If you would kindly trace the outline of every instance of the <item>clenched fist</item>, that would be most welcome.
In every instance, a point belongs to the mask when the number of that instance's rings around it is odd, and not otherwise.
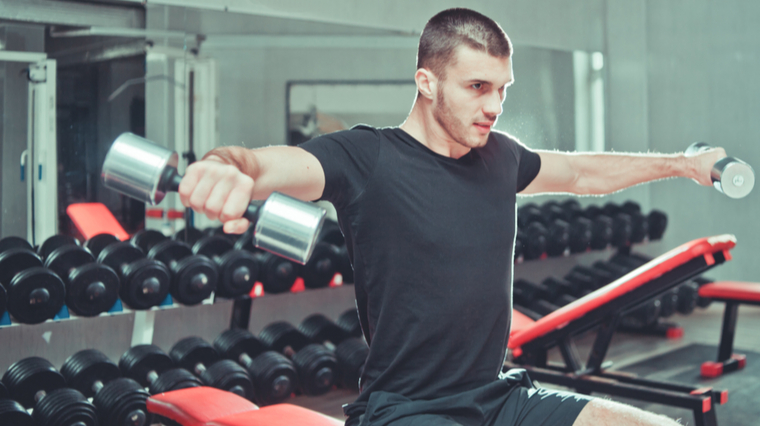
[[[719,160],[728,156],[723,148],[719,147],[691,154],[686,154],[687,159],[691,161],[691,167],[693,171],[693,175],[691,178],[701,185],[708,186],[712,186],[713,184],[711,178],[711,170],[714,164]]]
[[[219,220],[224,223],[224,232],[239,234],[244,232],[249,227],[249,221],[242,217],[248,206],[253,196],[254,182],[253,178],[243,173],[235,166],[223,163],[219,158],[212,156],[189,165],[179,187],[180,202],[186,207],[192,208],[195,212],[206,215],[211,220]]]

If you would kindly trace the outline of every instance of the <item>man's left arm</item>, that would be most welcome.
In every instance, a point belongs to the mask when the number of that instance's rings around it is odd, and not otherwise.
[[[694,155],[674,154],[594,153],[582,153],[534,150],[541,158],[540,170],[535,178],[520,194],[563,193],[582,195],[599,195],[613,193],[642,183],[669,178],[680,177],[690,178],[702,185],[711,186],[710,170],[715,162],[727,154],[721,147]]]

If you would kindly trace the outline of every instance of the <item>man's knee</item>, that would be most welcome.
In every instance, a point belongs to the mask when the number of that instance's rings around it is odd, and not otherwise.
[[[573,425],[604,426],[620,425],[639,426],[669,425],[678,426],[681,425],[672,419],[665,416],[648,412],[632,406],[601,398],[597,398],[590,401],[582,410]]]

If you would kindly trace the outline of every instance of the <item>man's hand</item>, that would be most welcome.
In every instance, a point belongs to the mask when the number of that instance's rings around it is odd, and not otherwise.
[[[249,225],[249,221],[242,217],[248,206],[253,196],[254,182],[253,178],[241,172],[237,167],[224,163],[218,158],[213,155],[203,160],[193,163],[188,167],[179,187],[180,200],[185,207],[192,208],[195,212],[206,215],[211,220],[219,220],[224,223],[224,232],[232,234],[239,234],[245,232]]]
[[[690,163],[693,175],[691,178],[702,186],[712,186],[713,184],[711,178],[711,170],[714,164],[719,160],[728,156],[723,148],[718,147],[692,154],[686,154],[685,157]]]

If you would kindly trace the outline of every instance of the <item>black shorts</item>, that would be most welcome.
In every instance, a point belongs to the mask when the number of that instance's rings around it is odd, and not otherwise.
[[[347,406],[343,409],[348,417],[346,425],[535,425],[572,425],[583,408],[592,398],[588,396],[567,392],[535,388],[524,370],[514,369],[502,375],[501,379],[475,389],[453,395],[435,399],[413,401],[398,394],[379,391],[372,393],[366,403],[355,403]]]

